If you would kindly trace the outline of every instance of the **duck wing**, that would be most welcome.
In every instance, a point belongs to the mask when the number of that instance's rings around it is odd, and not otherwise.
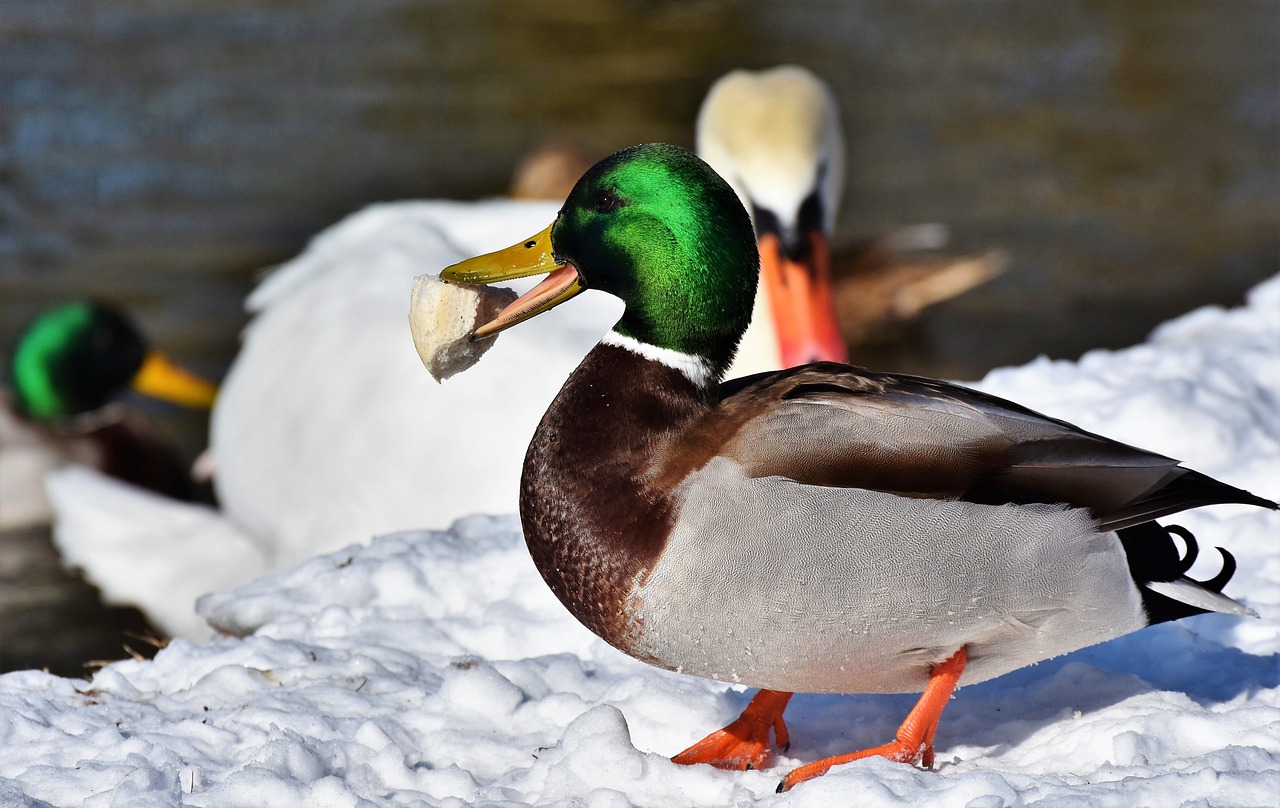
[[[1117,530],[1190,508],[1228,502],[1278,507],[1269,501],[1180,466],[1177,460],[1111,440],[997,397],[946,382],[912,376],[877,372],[835,363],[820,363],[730,381],[721,386],[719,403],[695,429],[689,457],[721,455],[734,459],[750,477],[778,476],[813,485],[870,489],[906,496],[995,504],[1059,503],[1089,510],[1103,530]]]

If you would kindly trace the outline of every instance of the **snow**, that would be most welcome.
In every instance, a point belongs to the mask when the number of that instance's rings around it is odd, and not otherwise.
[[[1280,805],[1280,514],[1241,506],[1218,506],[1178,516],[1203,544],[1197,575],[1216,573],[1215,544],[1230,548],[1241,564],[1227,592],[1260,612],[1260,619],[1210,615],[1158,626],[959,691],[941,721],[934,772],[876,759],[849,764],[781,796],[773,792],[782,773],[802,762],[887,741],[915,699],[910,696],[797,696],[787,714],[793,746],[766,771],[736,772],[673,765],[667,757],[735,717],[750,695],[737,688],[657,670],[615,652],[573,621],[538,579],[512,516],[470,516],[445,531],[394,534],[307,561],[291,570],[201,600],[199,613],[225,635],[202,646],[178,639],[151,660],[113,663],[85,682],[29,671],[0,676],[0,806],[590,806],[994,806]],[[1280,282],[1278,277],[1254,289],[1246,308],[1198,310],[1158,329],[1147,342],[1122,352],[1093,352],[1077,362],[1040,362],[994,372],[979,386],[1110,436],[1182,458],[1189,466],[1270,498],[1280,497]]]

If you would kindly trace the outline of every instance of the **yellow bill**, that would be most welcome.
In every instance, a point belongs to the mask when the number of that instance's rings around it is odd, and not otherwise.
[[[196,408],[211,408],[217,394],[217,387],[204,379],[176,365],[164,355],[156,351],[151,351],[145,357],[142,366],[132,381],[132,387],[140,393],[176,404]]]
[[[472,338],[488,337],[555,307],[583,291],[576,268],[569,264],[558,263],[554,258],[551,246],[551,225],[545,230],[513,246],[457,263],[441,271],[440,276],[442,280],[455,283],[488,284],[539,274],[549,274],[547,278],[503,309],[494,319],[476,329]]]

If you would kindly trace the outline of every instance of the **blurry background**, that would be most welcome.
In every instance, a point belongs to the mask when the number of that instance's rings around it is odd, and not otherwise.
[[[853,239],[902,225],[939,221],[949,227],[955,252],[1005,247],[1014,262],[996,281],[927,312],[902,342],[854,355],[857,362],[965,379],[1042,354],[1073,359],[1088,348],[1132,345],[1163,320],[1202,304],[1237,304],[1248,287],[1280,269],[1280,1],[1170,0],[1158,3],[1067,0],[1051,3],[835,0],[368,0],[0,1],[0,342],[47,304],[90,293],[127,304],[159,345],[196,370],[218,379],[234,356],[243,297],[263,268],[290,258],[318,231],[370,202],[406,198],[475,198],[503,193],[521,156],[548,140],[567,137],[598,156],[640,141],[664,140],[692,147],[695,112],[710,82],[731,68],[800,62],[826,78],[837,94],[849,143],[849,172],[838,237]],[[204,441],[202,416],[160,411],[191,457]]]

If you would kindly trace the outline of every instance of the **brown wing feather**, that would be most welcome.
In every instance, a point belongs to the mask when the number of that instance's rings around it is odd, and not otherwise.
[[[686,432],[663,460],[663,477],[679,479],[717,454],[733,458],[752,476],[784,476],[806,484],[873,489],[905,496],[968,500],[989,503],[1057,502],[1087,508],[1110,530],[1206,504],[1236,501],[1275,508],[1275,504],[1181,467],[1176,460],[1110,440],[988,394],[936,380],[876,372],[834,363],[820,363],[725,383],[719,404]]]

